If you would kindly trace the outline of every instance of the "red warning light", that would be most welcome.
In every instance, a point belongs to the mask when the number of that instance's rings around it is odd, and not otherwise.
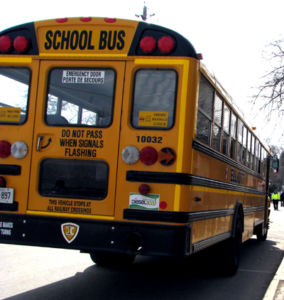
[[[145,37],[141,39],[140,44],[140,48],[144,53],[148,54],[152,53],[156,50],[157,44],[156,40],[151,36],[145,36]]]
[[[6,35],[4,35],[0,37],[0,52],[5,53],[10,53],[12,51],[13,47],[13,39],[10,37]]]
[[[173,38],[172,38],[168,36],[163,36],[165,37],[160,38],[158,42],[158,48],[162,53],[167,54],[172,53],[174,49],[176,44]]]
[[[0,141],[0,156],[1,158],[5,158],[9,156],[11,152],[11,145],[8,141],[2,140],[4,141]]]
[[[24,36],[19,36],[15,38],[13,45],[15,50],[20,53],[25,53],[29,50],[30,46],[30,42],[29,39],[28,39]]]

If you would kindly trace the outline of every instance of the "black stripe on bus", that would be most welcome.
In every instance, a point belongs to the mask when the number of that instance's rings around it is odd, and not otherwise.
[[[257,173],[245,166],[231,159],[225,155],[213,149],[208,146],[201,143],[199,141],[193,140],[193,146],[192,144],[193,149],[194,149],[208,155],[213,158],[217,159],[231,166],[239,169],[262,180],[266,181],[266,178]]]
[[[181,223],[187,223],[204,220],[223,217],[229,216],[234,214],[234,209],[208,211],[192,212],[179,212],[157,211],[152,211],[136,209],[124,209],[123,218],[129,220],[149,221],[154,222],[158,222]]]
[[[207,211],[189,212],[177,212],[159,211],[155,211],[135,209],[124,209],[123,218],[129,220],[143,221],[156,222],[183,223],[187,223],[206,220],[211,219],[225,217],[234,215],[234,209],[212,210]],[[244,213],[260,211],[265,209],[264,205],[257,207],[252,207],[244,208]]]
[[[21,166],[17,165],[0,165],[0,175],[21,175]]]
[[[132,182],[145,182],[154,183],[171,184],[190,185],[207,187],[226,190],[230,190],[235,191],[248,193],[255,194],[265,195],[265,192],[255,189],[249,188],[242,186],[220,181],[215,180],[193,175],[185,173],[173,173],[157,172],[135,171],[126,171],[126,180]]]

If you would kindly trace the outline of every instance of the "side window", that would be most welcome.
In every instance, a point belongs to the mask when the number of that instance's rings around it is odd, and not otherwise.
[[[223,106],[223,101],[217,94],[215,98],[214,116],[214,120],[213,137],[213,148],[216,150],[220,151],[221,149],[221,144],[222,130],[222,126]]]
[[[77,69],[73,68],[53,68],[49,74],[49,80],[46,111],[46,121],[47,125],[89,126],[100,127],[109,127],[112,123],[114,99],[115,83],[116,75],[114,70],[103,68],[98,69],[84,68]]]
[[[248,140],[247,155],[247,165],[250,169],[251,166],[250,165],[251,149],[251,133],[252,132],[248,131]]]
[[[231,125],[231,150],[230,157],[233,159],[237,158],[236,157],[236,135],[237,123],[237,119],[236,115],[232,114]]]
[[[252,136],[251,147],[251,157],[250,164],[250,168],[254,170],[254,161],[255,145],[255,138],[256,137]]]
[[[0,94],[0,124],[13,124],[17,125],[22,124],[26,121],[27,117],[28,106],[29,92],[29,87],[30,83],[31,73],[30,69],[26,68],[11,67],[0,67],[0,87],[1,85]]]
[[[243,144],[242,159],[242,164],[246,165],[247,148],[247,129],[245,126],[243,129]]]
[[[208,145],[212,144],[211,143],[211,135],[212,123],[213,109],[214,89],[207,83],[203,77],[200,77],[199,97],[198,104],[197,128],[196,138],[202,142]]]
[[[134,128],[141,129],[169,129],[173,127],[174,123],[176,100],[177,76],[177,71],[170,69],[139,69],[135,74],[135,78],[133,99],[131,123]]]
[[[239,118],[238,123],[238,143],[237,158],[238,162],[242,162],[242,158],[243,144],[243,127],[244,127],[243,123]]]
[[[256,138],[255,153],[255,171],[259,173],[260,171],[260,146],[259,142]]]
[[[223,138],[223,149],[222,153],[228,156],[229,156],[229,152],[230,136],[230,114],[231,116],[230,108],[226,105],[224,105],[224,122],[223,129],[224,127]]]

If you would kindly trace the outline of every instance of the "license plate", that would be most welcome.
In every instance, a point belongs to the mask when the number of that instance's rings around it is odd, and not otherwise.
[[[0,203],[7,203],[12,204],[14,199],[14,189],[10,188],[0,188]]]

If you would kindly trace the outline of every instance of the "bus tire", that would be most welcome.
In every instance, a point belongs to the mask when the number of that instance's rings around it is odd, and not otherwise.
[[[237,217],[235,231],[235,236],[230,238],[228,241],[227,256],[227,263],[225,269],[225,274],[228,276],[234,276],[238,269],[240,261],[240,257],[242,241],[242,221],[240,216],[238,213]]]
[[[113,267],[121,267],[128,266],[132,264],[135,258],[135,255],[126,254],[118,253],[90,253],[90,257],[94,263],[95,263],[100,266]]]
[[[267,238],[267,230],[266,232],[263,236],[262,231],[263,230],[258,230],[257,235],[257,240],[260,241],[265,241]]]

